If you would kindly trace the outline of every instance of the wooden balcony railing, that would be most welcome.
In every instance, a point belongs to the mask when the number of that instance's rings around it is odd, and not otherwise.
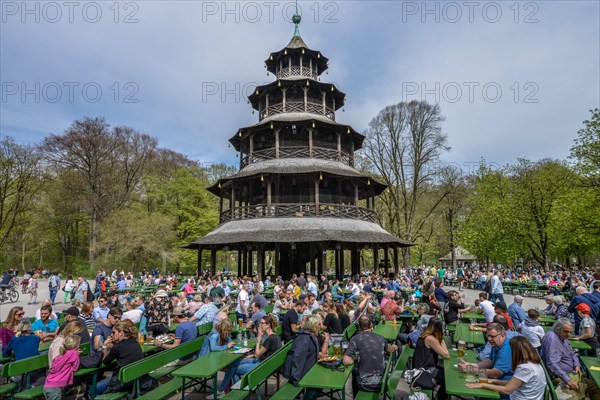
[[[238,207],[222,212],[220,216],[220,222],[223,223],[234,220],[240,220],[262,218],[283,218],[296,217],[300,218],[317,217],[323,217],[353,219],[371,222],[376,222],[376,215],[374,211],[366,208],[351,205],[329,204],[319,204],[318,207],[313,203],[279,203],[268,206],[267,204],[260,204]]]
[[[310,78],[317,80],[318,76],[316,72],[307,67],[303,67],[302,70],[299,66],[297,67],[287,68],[282,69],[277,72],[277,76],[279,79],[283,78],[294,77],[298,77],[298,76]]]
[[[306,104],[302,101],[289,101],[285,103],[285,111],[284,108],[283,103],[280,103],[271,105],[265,109],[261,108],[259,112],[259,121],[269,116],[277,114],[295,112],[303,113],[305,112],[325,116],[335,122],[335,111],[329,107],[323,107],[321,103],[307,102]]]
[[[351,155],[344,153],[339,154],[336,149],[317,147],[313,147],[312,158],[342,162],[342,163],[354,167],[354,159]],[[250,164],[278,158],[276,156],[275,148],[267,148],[269,149],[256,150],[251,155],[245,154],[241,160],[241,168],[243,168]],[[311,158],[309,146],[286,146],[279,148],[279,158]]]

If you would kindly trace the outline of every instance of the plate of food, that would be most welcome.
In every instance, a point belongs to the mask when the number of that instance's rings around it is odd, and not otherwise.
[[[328,363],[333,362],[338,360],[338,357],[334,356],[330,356],[328,357],[324,357],[319,359],[318,362],[321,363]]]

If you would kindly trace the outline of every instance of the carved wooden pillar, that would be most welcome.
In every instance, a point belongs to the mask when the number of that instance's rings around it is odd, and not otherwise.
[[[216,255],[217,251],[215,247],[211,247],[211,251],[210,266],[211,276],[215,276],[216,274]]]
[[[238,253],[237,259],[238,269],[238,277],[241,277],[243,274],[242,268],[243,262],[243,256],[242,251],[238,249],[237,253]]]
[[[269,95],[267,92],[267,95],[265,97],[265,117],[269,116]]]
[[[320,207],[319,188],[320,178],[314,181],[315,188],[315,215],[319,216]]]
[[[275,266],[275,275],[278,276],[281,274],[280,271],[280,245],[278,244],[276,244],[275,253],[275,258],[274,262]]]
[[[253,152],[254,138],[254,134],[251,134],[249,137],[249,149],[248,160],[248,164],[252,163]]]
[[[308,91],[308,87],[304,87],[306,88],[303,88],[304,96],[304,112],[308,112],[308,97],[307,95]]]
[[[316,267],[315,260],[315,244],[311,242],[310,245],[309,255],[310,257],[310,273],[313,277],[315,274],[315,265]]]
[[[388,276],[389,274],[389,255],[388,250],[389,252],[389,248],[386,244],[386,246],[384,246],[384,263],[385,275]]]
[[[198,249],[197,262],[197,270],[198,276],[201,276],[202,274],[202,251],[203,251],[202,247],[199,247]]]
[[[341,133],[338,132],[337,137],[337,159],[338,161],[341,160]]]
[[[373,253],[373,270],[375,274],[378,274],[379,273],[378,268],[378,246],[375,244],[372,245]]]
[[[318,275],[322,275],[323,271],[324,260],[326,260],[326,249],[322,247],[324,246],[319,245],[318,248],[319,253],[317,259],[317,271]]]
[[[354,204],[356,208],[356,218],[358,219],[360,218],[359,209],[359,190],[358,185],[355,181],[354,183]]]
[[[399,266],[398,247],[395,245],[394,244],[393,250],[394,268],[394,272],[396,277],[398,276],[399,272]]]
[[[308,128],[309,136],[309,158],[312,158],[313,156],[313,128]]]
[[[285,114],[286,110],[286,97],[287,88],[283,88],[282,91],[283,96],[282,99],[282,110]]]
[[[279,157],[279,136],[280,128],[279,128],[275,130],[275,155],[278,160]]]
[[[257,274],[259,278],[259,280],[263,280],[263,279],[265,275],[265,265],[264,261],[265,259],[265,255],[264,246],[261,245],[257,250]]]
[[[252,276],[253,272],[254,259],[254,255],[252,250],[248,250],[248,267],[247,274],[248,276]]]

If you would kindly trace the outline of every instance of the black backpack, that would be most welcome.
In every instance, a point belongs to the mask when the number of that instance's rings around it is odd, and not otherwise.
[[[86,285],[87,283],[88,289],[86,292],[86,301],[91,301],[92,303],[95,299],[95,296],[91,289],[91,287],[87,281],[86,279],[85,281]]]

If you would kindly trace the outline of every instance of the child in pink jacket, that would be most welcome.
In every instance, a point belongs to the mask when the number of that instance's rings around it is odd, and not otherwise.
[[[53,359],[52,364],[44,385],[43,392],[46,400],[62,400],[63,396],[63,391],[65,387],[73,383],[74,372],[79,368],[80,361],[79,356],[80,337],[77,335],[71,335],[65,338],[60,350],[60,355]]]

